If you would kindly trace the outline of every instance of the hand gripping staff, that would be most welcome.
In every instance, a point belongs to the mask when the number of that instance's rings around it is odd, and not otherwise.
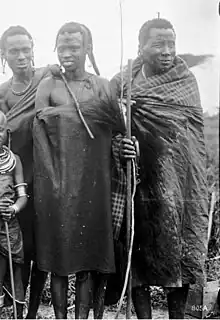
[[[134,235],[134,198],[136,190],[136,166],[134,160],[127,160],[127,166],[126,170],[127,174],[127,188],[126,211],[126,227],[127,231],[126,240],[127,253],[128,257],[127,261],[127,265],[124,284],[119,303],[115,318],[116,319],[118,318],[122,305],[126,289],[127,289],[127,298],[126,315],[126,319],[131,319],[131,299],[132,283],[131,264],[132,254]],[[127,114],[126,120],[127,136],[128,139],[131,139],[131,93],[132,71],[132,60],[128,59],[128,66],[127,99],[127,110],[126,114]],[[120,96],[123,97],[123,92]],[[132,183],[133,185],[133,191],[132,188]],[[131,182],[133,178],[133,183]],[[123,73],[122,78],[123,80]],[[121,70],[122,73],[122,67]]]

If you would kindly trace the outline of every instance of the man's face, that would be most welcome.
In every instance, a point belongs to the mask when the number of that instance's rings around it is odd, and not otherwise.
[[[166,29],[152,28],[149,33],[149,38],[146,44],[141,48],[144,62],[145,63],[147,62],[155,73],[162,73],[166,72],[171,68],[176,54],[175,41],[175,32],[171,29]]]
[[[64,68],[67,71],[75,71],[83,66],[84,66],[85,62],[86,55],[86,51],[84,47],[83,37],[81,33],[80,32],[72,33],[67,32],[58,36],[57,47],[58,58],[60,63]]]
[[[28,36],[26,35],[12,35],[14,36],[9,36],[6,41],[5,58],[10,68],[12,69],[13,73],[19,74],[24,73],[31,67],[31,63],[33,56],[33,48],[32,43]]]

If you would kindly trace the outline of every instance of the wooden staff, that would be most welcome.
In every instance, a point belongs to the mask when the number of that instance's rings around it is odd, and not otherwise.
[[[17,319],[17,315],[16,300],[15,294],[14,277],[13,270],[12,257],[10,241],[9,234],[8,224],[6,220],[5,222],[5,226],[7,239],[8,251],[9,262],[10,274],[11,285],[12,293],[13,304],[14,314],[14,319]]]
[[[131,236],[131,216],[132,202],[131,204],[132,198],[132,193],[131,178],[132,180],[131,172],[131,168],[132,164],[130,159],[127,162],[127,198],[126,205],[127,213],[126,211],[127,239],[126,237],[127,251],[129,257],[130,242]],[[127,138],[131,140],[131,92],[132,70],[132,61],[130,58],[128,61],[128,71],[127,92],[127,110],[126,118]],[[129,319],[131,318],[131,299],[132,281],[132,277],[130,269],[129,271],[129,275],[127,289],[127,299],[126,314],[126,318]]]

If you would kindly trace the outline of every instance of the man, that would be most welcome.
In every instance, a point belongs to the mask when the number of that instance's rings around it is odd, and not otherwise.
[[[20,26],[11,26],[2,35],[0,43],[0,48],[3,70],[7,62],[13,73],[12,78],[0,86],[0,110],[6,114],[8,125],[12,134],[12,151],[20,156],[24,169],[24,177],[25,181],[28,185],[28,193],[30,197],[28,204],[24,210],[20,212],[18,216],[23,236],[24,252],[23,281],[25,292],[27,288],[29,279],[31,262],[35,257],[34,231],[33,226],[34,222],[33,189],[32,183],[33,178],[32,123],[34,116],[35,97],[37,88],[40,82],[48,73],[48,68],[35,69],[33,61],[33,39],[27,30]],[[32,270],[31,304],[33,304],[36,310],[39,303],[39,296],[38,292],[42,291],[45,280],[45,274],[38,271],[35,264]],[[23,316],[20,313],[19,317]],[[32,318],[33,314],[29,316]]]
[[[132,297],[136,313],[138,318],[152,318],[149,285],[165,286],[167,293],[169,317],[176,319],[183,318],[190,284],[197,283],[204,286],[204,264],[207,248],[208,204],[205,163],[205,149],[203,131],[203,117],[199,93],[196,80],[184,61],[176,55],[176,35],[172,24],[164,19],[153,19],[145,23],[141,28],[139,34],[139,57],[133,62],[132,75],[132,86],[131,97],[133,101],[132,110],[132,134],[138,139],[140,146],[140,182],[137,186],[137,190],[135,198],[135,233],[132,264],[132,272],[133,280]],[[114,149],[120,149],[122,165],[126,159],[131,159],[135,157],[135,147],[131,141],[118,137],[113,142]],[[121,75],[117,74],[111,82],[119,97],[121,93]],[[124,241],[124,227],[123,223],[118,227],[119,243]],[[124,84],[124,95],[126,95],[127,71],[123,72]]]
[[[88,318],[90,307],[93,301],[94,318],[102,318],[103,312],[105,290],[108,275],[115,271],[111,209],[111,142],[113,129],[123,132],[124,128],[123,123],[117,102],[112,95],[108,81],[85,71],[85,62],[87,54],[98,74],[93,54],[91,32],[83,25],[78,23],[70,22],[61,27],[57,35],[56,44],[58,58],[62,69],[58,67],[52,70],[53,75],[40,83],[36,98],[36,116],[33,129],[34,145],[35,203],[37,214],[36,234],[37,238],[37,261],[39,269],[46,272],[51,272],[51,294],[56,318],[67,318],[67,302],[68,274],[76,273],[76,297],[75,318]]]

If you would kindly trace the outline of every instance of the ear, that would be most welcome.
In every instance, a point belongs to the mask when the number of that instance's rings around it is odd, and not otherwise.
[[[89,43],[87,46],[86,54],[87,53],[89,55],[91,55],[92,49],[92,45]]]
[[[143,45],[142,47],[139,43],[138,50],[138,55],[141,56],[143,55]]]
[[[1,61],[3,65],[4,59],[6,62],[6,57],[4,53],[2,51],[1,56]]]

